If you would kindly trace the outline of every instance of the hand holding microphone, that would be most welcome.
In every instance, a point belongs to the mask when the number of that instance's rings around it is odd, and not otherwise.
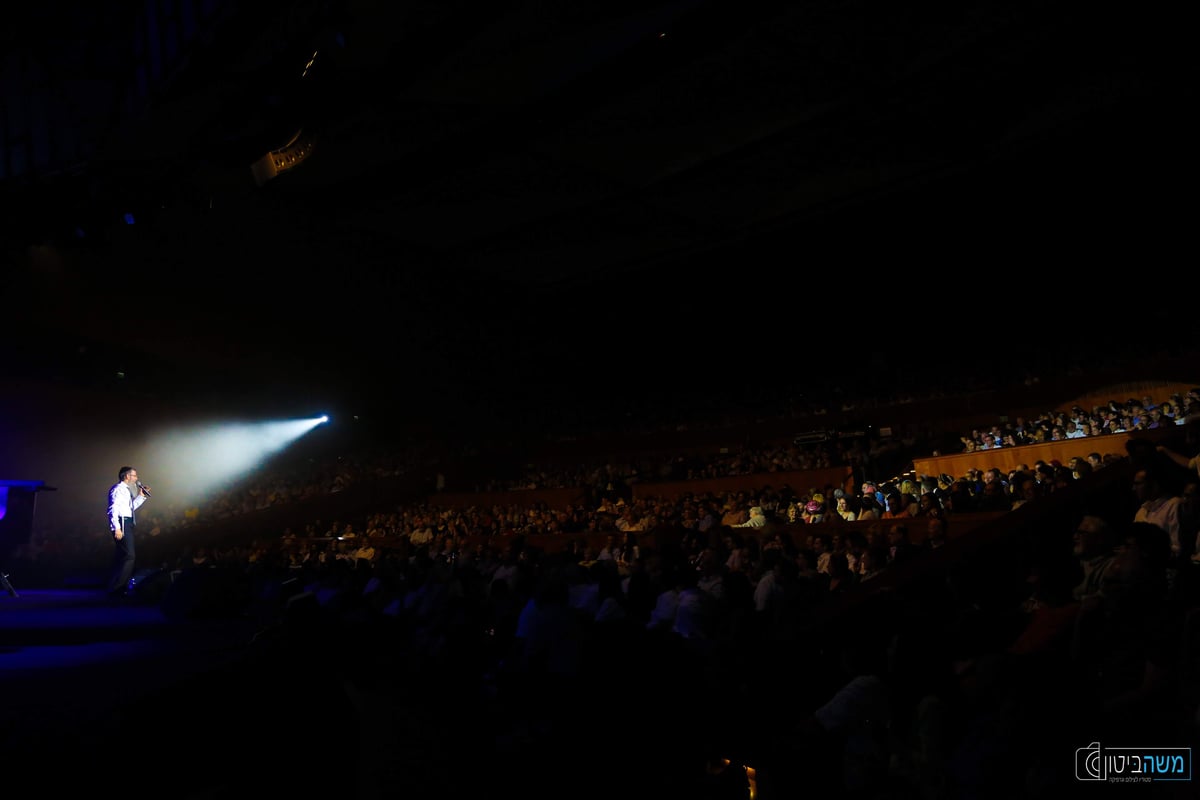
[[[144,485],[139,479],[136,484],[141,492],[145,497],[150,498],[151,496],[151,492],[148,486]]]

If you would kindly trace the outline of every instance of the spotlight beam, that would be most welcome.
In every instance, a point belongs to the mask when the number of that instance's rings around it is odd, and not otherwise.
[[[138,450],[139,469],[155,487],[156,497],[169,498],[176,502],[189,502],[224,488],[261,467],[272,457],[283,451],[317,427],[328,422],[328,415],[310,418],[256,422],[216,422],[166,429],[150,434]]]

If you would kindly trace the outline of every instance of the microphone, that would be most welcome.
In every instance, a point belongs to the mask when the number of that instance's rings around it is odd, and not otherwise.
[[[140,480],[135,483],[141,491],[147,498],[151,497],[151,493],[149,487],[145,486]]]

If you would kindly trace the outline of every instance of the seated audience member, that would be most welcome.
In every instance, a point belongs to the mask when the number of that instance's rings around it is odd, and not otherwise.
[[[948,491],[942,499],[943,507],[950,513],[969,513],[972,509],[973,497],[968,480],[964,478],[959,478],[954,480]]]
[[[1015,472],[1012,484],[1017,488],[1011,503],[1011,510],[1015,510],[1030,502],[1037,500],[1041,495],[1041,489],[1038,483],[1030,474],[1023,472]]]
[[[907,524],[902,522],[898,522],[890,525],[887,529],[887,539],[886,560],[889,565],[903,563],[919,553],[919,549],[911,541]]]
[[[881,519],[888,519],[911,518],[916,515],[916,504],[910,502],[909,497],[898,491],[893,491],[888,494],[886,498],[886,508],[880,516]]]
[[[720,520],[720,525],[727,527],[744,527],[743,523],[747,522],[749,518],[749,514],[745,507],[739,502],[732,501],[725,504],[722,509],[723,514]]]
[[[805,504],[800,518],[802,523],[807,524],[814,524],[823,522],[826,517],[826,511],[822,495],[818,494],[814,494],[812,498]]]
[[[845,521],[855,521],[857,518],[857,499],[844,495],[836,499],[836,512],[841,519]]]
[[[945,545],[947,540],[947,520],[943,517],[929,517],[927,522],[926,535],[922,545],[928,550],[935,550],[939,549]]]
[[[760,528],[764,527],[767,521],[762,506],[752,506],[749,511],[749,517],[743,522],[729,526],[735,528]]]
[[[873,494],[864,494],[860,500],[860,507],[856,518],[860,521],[881,519],[884,510]]]
[[[917,516],[922,517],[936,517],[940,518],[945,516],[945,510],[937,494],[933,492],[928,492],[921,495],[919,500]]]
[[[1103,518],[1092,515],[1085,515],[1079,523],[1074,534],[1073,550],[1082,571],[1082,579],[1071,591],[1075,600],[1086,602],[1098,602],[1106,573],[1113,562],[1115,544],[1111,528]]]
[[[1182,551],[1180,509],[1182,498],[1172,490],[1161,463],[1156,463],[1148,457],[1135,468],[1132,481],[1133,492],[1139,504],[1135,512],[1133,521],[1151,523],[1161,528],[1168,534],[1172,556],[1179,557]]]
[[[986,470],[983,474],[982,491],[975,497],[974,510],[982,512],[1006,512],[1011,510],[1012,500],[1007,493],[1006,488],[1002,480],[998,469],[993,468]]]
[[[1167,572],[1172,546],[1164,529],[1149,522],[1129,522],[1116,537],[1117,547],[1113,560],[1104,572],[1099,594],[1100,602],[1083,605],[1076,619],[1071,654],[1081,669],[1080,678],[1096,698],[1097,721],[1106,727],[1096,735],[1123,733],[1132,736],[1152,736],[1164,713],[1177,699],[1171,689],[1171,679],[1178,653],[1178,632],[1182,623],[1176,608],[1169,602]]]

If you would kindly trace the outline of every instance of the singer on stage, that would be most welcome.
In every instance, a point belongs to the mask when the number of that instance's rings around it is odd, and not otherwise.
[[[108,519],[114,542],[114,555],[107,590],[110,597],[125,597],[133,574],[135,561],[135,511],[142,506],[150,496],[149,488],[142,485],[135,468],[123,465],[119,470],[117,483],[111,487],[108,493]]]

